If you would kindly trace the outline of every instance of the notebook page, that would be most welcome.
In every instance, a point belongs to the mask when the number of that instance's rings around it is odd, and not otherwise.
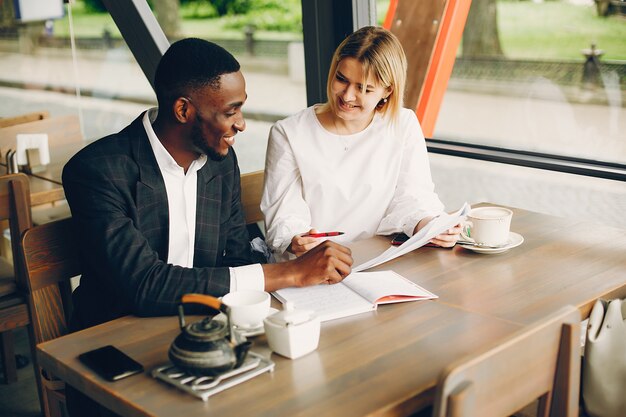
[[[293,302],[295,309],[308,310],[314,311],[321,321],[326,321],[339,318],[374,310],[376,305],[369,302],[346,286],[342,283],[330,285],[323,284],[315,286],[299,288],[287,288],[278,290],[272,293],[276,298],[284,304],[287,301]]]
[[[352,289],[370,302],[376,304],[382,304],[399,302],[414,301],[418,299],[427,299],[438,298],[437,296],[402,276],[392,271],[378,271],[376,272],[369,272],[353,273],[344,279],[343,283]]]

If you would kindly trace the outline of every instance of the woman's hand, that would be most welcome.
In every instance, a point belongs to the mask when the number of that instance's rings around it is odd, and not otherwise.
[[[460,223],[455,226],[440,234],[431,239],[429,243],[437,246],[444,247],[453,247],[459,239],[460,234],[463,229],[463,225],[464,224]],[[428,217],[419,221],[414,230],[414,235],[422,228],[431,221],[435,217]]]
[[[431,239],[430,243],[442,247],[453,247],[459,239],[459,236],[463,229],[463,225],[460,223],[455,226],[440,234]]]
[[[324,241],[324,239],[317,238],[304,236],[305,235],[313,233],[318,233],[318,231],[314,229],[310,229],[307,233],[297,235],[293,237],[290,246],[286,249],[297,257],[301,256],[305,253],[314,248]]]

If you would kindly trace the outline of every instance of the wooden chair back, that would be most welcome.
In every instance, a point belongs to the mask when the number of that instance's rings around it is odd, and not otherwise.
[[[22,236],[20,248],[20,256],[23,266],[24,275],[28,285],[28,296],[30,315],[36,344],[57,338],[67,333],[69,320],[72,311],[70,278],[80,275],[82,271],[71,219],[64,219],[29,228]],[[61,416],[65,400],[63,383],[40,368],[35,360],[35,366],[42,407],[46,416]]]
[[[17,142],[16,138],[17,134],[30,133],[44,133],[48,134],[48,140],[50,145],[60,145],[79,142],[83,140],[83,136],[81,130],[79,120],[77,115],[67,115],[63,116],[53,117],[6,127],[0,129],[0,148],[4,151],[11,149],[16,149]]]
[[[511,415],[539,398],[537,416],[573,417],[578,415],[580,372],[580,312],[574,307],[568,306],[550,317],[525,328],[502,343],[481,353],[475,354],[449,366],[441,375],[435,400],[433,417],[461,417],[465,416],[502,417]]]
[[[30,322],[25,295],[24,286],[20,284],[20,265],[12,260],[19,259],[18,250],[18,245],[22,232],[31,226],[30,199],[29,182],[28,177],[23,174],[0,175],[0,222],[3,226],[8,223],[10,232],[11,246],[11,252],[6,251],[0,259],[0,356],[4,373],[5,383],[11,383],[17,381],[17,373],[14,349],[13,329],[28,326]]]
[[[28,283],[32,318],[35,332],[36,344],[57,338],[67,333],[67,324],[72,311],[70,278],[79,276],[82,272],[78,250],[71,219],[64,219],[29,228],[23,235],[21,242],[21,247],[25,276]]]
[[[49,112],[47,111],[40,111],[36,112],[28,113],[10,117],[0,118],[0,128],[12,126],[19,124],[31,122],[41,120],[50,117]]]
[[[260,209],[261,197],[262,197],[264,181],[264,170],[254,172],[241,175],[241,199],[247,225],[248,224],[254,223],[265,220],[263,214]]]

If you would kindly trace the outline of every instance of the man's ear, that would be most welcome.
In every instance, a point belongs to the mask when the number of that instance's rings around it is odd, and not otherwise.
[[[191,107],[189,100],[183,97],[179,97],[172,103],[172,110],[175,118],[179,123],[184,124],[190,121],[192,116],[192,112]]]

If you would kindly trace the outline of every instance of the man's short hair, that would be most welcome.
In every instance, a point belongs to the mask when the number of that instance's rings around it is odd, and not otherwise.
[[[194,38],[186,38],[172,44],[162,57],[156,69],[154,85],[159,106],[166,106],[179,97],[188,95],[192,91],[209,86],[213,88],[219,88],[220,75],[239,71],[240,65],[233,55],[220,46],[205,40]]]

